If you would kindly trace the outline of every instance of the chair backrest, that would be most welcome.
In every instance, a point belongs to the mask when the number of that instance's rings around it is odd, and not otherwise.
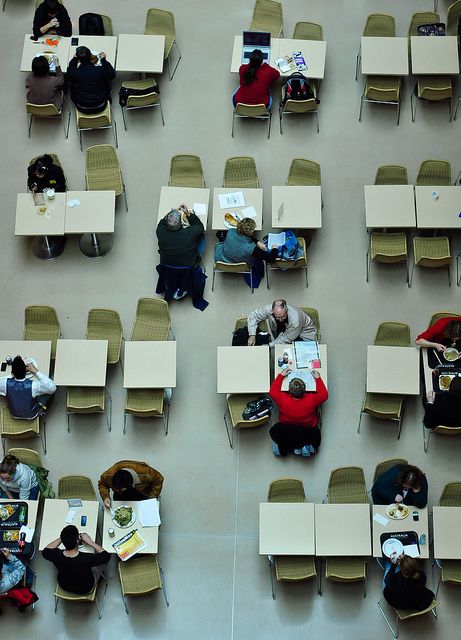
[[[300,307],[300,309],[306,313],[312,320],[316,328],[316,338],[318,341],[321,339],[321,335],[319,315],[318,311],[316,308],[304,307]]]
[[[168,305],[165,301],[158,298],[142,298],[138,300],[135,319],[130,340],[167,340],[171,323]]]
[[[382,102],[397,102],[400,97],[400,87],[401,79],[397,77],[385,76],[367,76],[366,84],[364,94],[368,100]]]
[[[443,489],[441,495],[439,499],[439,506],[454,507],[461,507],[461,482],[452,482],[446,484]]]
[[[389,264],[394,264],[408,260],[407,238],[405,232],[396,232],[394,233],[373,231],[370,237],[371,259],[378,262]]]
[[[394,459],[388,459],[381,462],[377,464],[374,473],[373,479],[373,483],[375,483],[378,477],[379,477],[387,471],[392,467],[399,464],[408,464],[408,461],[405,459],[396,458]]]
[[[296,22],[293,33],[293,39],[303,39],[308,40],[323,41],[323,29],[321,25],[316,23],[308,22]]]
[[[395,20],[393,16],[386,14],[370,14],[367,18],[363,33],[363,36],[372,37],[395,37]]]
[[[147,13],[144,33],[147,35],[164,35],[165,37],[164,58],[167,58],[173,45],[176,35],[174,13],[162,9],[150,8]]]
[[[114,363],[119,362],[123,332],[123,329],[119,313],[116,310],[104,308],[94,308],[89,310],[88,314],[87,323],[86,339],[106,339],[109,341],[107,359],[109,363]]]
[[[112,36],[113,34],[113,28],[112,21],[110,17],[106,15],[100,14],[101,16],[104,28],[104,35],[107,36]]]
[[[374,342],[374,345],[383,346],[411,346],[410,332],[410,328],[407,324],[399,322],[382,322],[378,327]]]
[[[36,117],[49,118],[55,117],[60,115],[61,113],[54,104],[39,105],[31,103],[26,103],[26,109],[27,113]]]
[[[25,332],[31,330],[39,330],[37,331],[46,330],[52,328],[60,333],[61,329],[57,313],[54,307],[43,305],[32,305],[25,308]]]
[[[268,502],[281,502],[285,503],[302,502],[306,502],[307,500],[305,493],[303,482],[301,480],[294,478],[282,478],[273,481],[270,483],[268,491]]]
[[[96,495],[92,481],[89,477],[81,475],[77,475],[73,476],[67,476],[59,478],[58,485],[58,498],[64,499],[73,498],[80,498],[90,500],[96,499]]]
[[[272,37],[279,37],[283,31],[283,11],[281,3],[274,0],[256,0],[250,25],[250,30],[263,31],[271,32]]]
[[[321,186],[321,169],[319,163],[309,160],[300,158],[296,158],[292,160],[286,182],[286,185],[291,186]]]
[[[408,185],[408,176],[406,167],[401,165],[383,165],[377,168],[374,184],[377,185]]]
[[[449,6],[447,14],[447,21],[446,25],[447,35],[456,36],[458,35],[458,26],[459,20],[461,16],[461,0],[459,0]]]
[[[240,116],[245,117],[269,117],[269,110],[264,104],[260,104],[252,105],[241,103],[237,103],[235,107],[235,113]]]
[[[435,12],[419,12],[414,14],[413,15],[409,27],[408,36],[418,36],[418,27],[425,24],[432,24],[440,22],[440,15]]]
[[[254,158],[250,157],[231,157],[226,160],[224,171],[223,187],[228,188],[259,188],[259,181]]]
[[[115,190],[117,196],[123,192],[123,187],[120,166],[116,151],[114,146],[107,144],[95,145],[87,148],[86,153],[86,178],[88,190]]]
[[[42,462],[40,457],[38,453],[34,450],[29,449],[25,448],[12,448],[8,450],[8,455],[14,455],[21,463],[29,465],[33,465],[39,467],[43,467]]]
[[[95,129],[109,127],[112,123],[110,103],[108,100],[106,107],[102,112],[94,114],[87,114],[80,112],[76,107],[76,120],[78,129]]]
[[[128,95],[127,100],[126,106],[129,108],[138,107],[144,107],[151,106],[155,104],[159,103],[160,99],[158,92],[154,91],[153,92],[141,95]]]
[[[171,158],[170,167],[169,186],[173,186],[194,187],[201,188],[205,187],[205,183],[202,165],[200,157],[195,155],[190,155],[183,154],[179,155],[176,155]]]
[[[461,315],[454,312],[437,312],[432,315],[428,328],[432,326],[436,322],[441,319],[443,318],[450,317],[459,317],[461,320]]]
[[[453,94],[452,82],[450,77],[446,76],[438,77],[430,76],[418,80],[418,97],[424,100],[431,101],[442,101],[451,99]]]
[[[284,103],[283,108],[283,112],[298,113],[303,113],[312,112],[317,110],[317,104],[315,98],[310,98],[306,100],[293,100],[289,99]]]
[[[349,466],[333,469],[331,473],[328,488],[328,501],[331,503],[368,503],[368,498],[363,470],[361,467]]]

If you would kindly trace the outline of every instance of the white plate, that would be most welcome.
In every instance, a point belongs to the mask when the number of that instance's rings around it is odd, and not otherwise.
[[[122,507],[128,508],[132,508],[133,510],[131,519],[129,523],[125,525],[121,525],[116,521],[115,516],[112,519],[115,525],[119,528],[128,528],[132,526],[136,520],[136,514],[134,509],[128,505],[121,505],[115,509],[115,513],[116,515],[118,509]]]
[[[383,554],[389,558],[395,553],[400,556],[403,552],[403,545],[400,540],[393,538],[388,538],[382,546],[382,550]]]

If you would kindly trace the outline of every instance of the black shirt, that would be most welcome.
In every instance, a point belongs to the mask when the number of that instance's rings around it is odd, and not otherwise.
[[[433,429],[440,425],[451,427],[461,426],[461,399],[454,396],[449,393],[437,394],[433,404],[425,402],[425,410],[424,423],[427,428]]]
[[[149,496],[143,494],[133,487],[130,487],[123,491],[117,492],[113,490],[113,497],[115,501],[134,501],[145,500],[149,498]]]
[[[53,188],[57,192],[66,192],[66,184],[64,174],[62,170],[59,166],[53,164],[41,179],[34,174],[33,165],[28,167],[28,188],[32,191],[33,185],[37,186],[36,192],[42,192],[46,188]]]
[[[72,593],[81,594],[85,594],[91,591],[94,585],[95,579],[91,569],[93,567],[105,564],[110,560],[110,554],[105,551],[98,553],[79,552],[78,555],[71,557],[65,556],[63,550],[58,548],[54,549],[45,548],[42,552],[43,557],[53,563],[58,570],[57,579],[58,583],[63,589]]]
[[[400,609],[421,611],[428,607],[432,602],[434,598],[433,592],[426,588],[426,575],[421,571],[417,579],[405,578],[401,571],[396,571],[397,566],[393,564],[386,575],[385,582],[386,585],[384,589],[383,594],[387,602],[392,606]]]
[[[71,83],[71,99],[77,107],[82,107],[83,110],[90,110],[99,107],[102,112],[111,94],[111,86],[110,81],[114,79],[116,75],[114,68],[105,58],[101,59],[101,65],[97,66],[91,62],[80,64],[77,58],[73,57],[70,61],[67,70],[67,78]]]
[[[57,35],[69,37],[72,35],[72,26],[70,18],[66,9],[63,5],[59,4],[57,15],[55,16],[59,23],[59,26],[53,28]],[[38,7],[35,12],[33,24],[33,34],[36,39],[43,35],[47,35],[41,33],[40,28],[44,26],[50,22],[52,18],[49,15],[42,2]]]
[[[286,321],[280,321],[276,319],[275,320],[276,324],[276,328],[275,337],[276,337],[280,334],[285,332],[286,331],[287,323]]]

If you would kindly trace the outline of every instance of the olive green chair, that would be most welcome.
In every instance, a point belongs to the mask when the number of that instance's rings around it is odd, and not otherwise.
[[[283,116],[290,114],[301,115],[310,113],[315,115],[317,129],[317,133],[319,133],[318,109],[315,97],[304,100],[294,100],[288,99],[281,102],[279,109],[279,119],[280,133],[283,134],[282,124]],[[316,96],[316,89],[314,85],[312,85],[312,90]]]
[[[427,103],[439,103],[444,102],[448,104],[449,114],[449,120],[451,123],[453,106],[452,102],[453,98],[453,86],[451,76],[418,76],[415,87],[415,91],[411,95],[411,103],[412,121],[415,122],[416,112],[418,100]],[[457,106],[455,116],[457,111],[458,105]]]
[[[451,165],[449,161],[428,159],[422,162],[419,169],[415,184],[418,186],[450,186],[452,183]]]
[[[107,364],[114,364],[121,363],[121,347],[123,339],[123,329],[119,313],[116,310],[107,308],[94,308],[89,310],[87,320],[87,328],[85,338],[88,340],[108,340]]]
[[[171,322],[168,303],[160,298],[140,298],[137,304],[136,313],[131,335],[130,340],[135,341],[164,341],[168,339],[171,328]]]
[[[365,37],[395,37],[395,20],[393,16],[386,14],[370,14],[367,19],[362,35]],[[361,46],[359,46],[356,61],[355,79],[357,82],[359,65],[361,60]]]
[[[170,404],[170,399],[167,395],[165,389],[143,389],[131,388],[126,390],[126,396],[124,412],[124,424],[123,433],[126,434],[127,415],[131,415],[140,418],[162,418],[164,426],[164,432],[166,437],[168,435]]]
[[[310,317],[314,324],[316,328],[316,339],[319,343],[321,339],[320,321],[319,318],[319,313],[317,309],[308,307],[301,306],[300,309],[306,313]]]
[[[377,168],[374,184],[377,185],[408,185],[408,180],[407,167],[400,165],[383,165]]]
[[[87,131],[105,129],[111,129],[114,137],[115,147],[118,147],[116,122],[113,117],[110,103],[108,100],[106,106],[103,111],[93,114],[89,114],[83,113],[76,108],[75,109],[77,134],[78,134],[79,138],[81,152],[83,150],[82,141],[82,132]]]
[[[436,608],[440,603],[434,599],[430,606],[423,610],[419,611],[414,611],[399,609],[391,607],[395,613],[395,626],[392,625],[389,619],[386,615],[380,601],[376,603],[387,624],[392,633],[394,638],[398,638],[399,632],[399,622],[424,615],[431,612],[436,620],[437,616]]]
[[[85,387],[71,386],[67,388],[67,398],[66,402],[67,416],[67,430],[70,434],[70,414],[85,414],[104,413],[109,433],[111,430],[112,406],[112,399],[108,390],[106,387]],[[108,404],[108,412],[105,410]]]
[[[249,118],[268,121],[268,133],[267,138],[270,139],[272,113],[264,104],[259,104],[253,105],[241,103],[237,103],[233,110],[233,117],[232,122],[231,137],[234,137],[234,127],[236,118]]]
[[[271,481],[269,486],[267,500],[268,502],[283,503],[290,503],[307,502],[307,500],[302,480],[295,478],[287,477],[289,478],[281,478]]]
[[[348,583],[363,581],[363,597],[366,598],[366,559],[358,557],[327,557],[325,560],[325,579],[329,579],[335,582]],[[319,574],[318,591],[322,596],[322,582],[321,584],[322,573],[320,569]]]
[[[321,25],[316,23],[310,22],[296,22],[293,33],[293,39],[300,39],[318,41],[323,41],[323,29]]]
[[[250,31],[255,31],[270,32],[273,38],[278,38],[283,37],[283,13],[282,4],[273,0],[256,0],[255,3],[252,17],[249,28]]]
[[[399,440],[401,432],[404,409],[404,404],[405,396],[400,394],[372,393],[366,392],[362,405],[359,418],[357,433],[360,433],[362,416],[365,414],[377,419],[397,422],[398,425],[397,440]]]
[[[116,151],[112,145],[105,144],[103,145],[95,145],[87,148],[86,153],[86,160],[85,177],[87,190],[94,190],[98,191],[103,190],[115,191],[116,196],[124,195],[126,212],[128,208],[126,189]]]
[[[414,269],[417,267],[432,268],[443,268],[447,269],[449,286],[451,286],[451,260],[450,241],[447,236],[439,236],[435,237],[415,237],[413,240],[413,250],[414,262],[410,277],[410,287],[411,285]]]
[[[304,237],[298,237],[297,240],[298,244],[302,249],[302,255],[296,260],[286,260],[278,258],[272,263],[266,263],[265,269],[266,271],[266,277],[267,289],[270,289],[270,272],[275,271],[291,271],[299,269],[304,269],[305,274],[306,288],[308,287],[308,260],[306,243]]]
[[[0,435],[2,443],[3,453],[5,455],[5,440],[25,439],[33,437],[40,437],[45,455],[47,451],[45,419],[38,416],[31,420],[13,418],[10,413],[7,407],[3,406],[0,411]],[[42,423],[40,426],[40,420]]]
[[[53,104],[38,105],[31,103],[26,103],[26,112],[29,119],[28,136],[30,139],[32,125],[34,118],[39,119],[58,119],[62,122],[66,139],[67,139],[69,130],[71,113],[69,111],[67,115],[67,124],[66,121],[65,112],[63,108],[59,109]]]
[[[368,497],[363,469],[355,466],[347,466],[345,467],[339,467],[332,470],[330,476],[327,495],[328,502],[332,504],[368,503]]]
[[[321,168],[319,163],[309,160],[301,158],[294,158],[291,163],[287,179],[285,183],[288,186],[321,186]]]
[[[43,305],[33,305],[25,308],[25,316],[23,336],[23,340],[42,341],[51,341],[51,359],[54,360],[56,356],[56,345],[57,341],[61,335],[61,328],[57,313],[54,307]]]
[[[387,321],[379,324],[374,341],[374,345],[381,346],[395,346],[404,347],[411,346],[410,329],[409,325],[405,323],[391,321]]]
[[[428,328],[435,324],[438,320],[449,317],[457,317],[461,318],[461,315],[454,312],[451,312],[446,311],[442,312],[437,312],[433,314],[431,318],[429,323]]]
[[[443,489],[441,495],[439,499],[439,506],[450,507],[461,507],[461,482],[452,482],[446,484]]]
[[[223,187],[228,188],[235,188],[239,189],[248,188],[259,188],[259,180],[257,172],[255,160],[251,157],[231,157],[226,160],[224,171]]]
[[[126,105],[121,105],[122,116],[125,130],[127,130],[126,115],[127,111],[137,110],[147,108],[154,108],[159,107],[163,125],[164,127],[165,123],[160,95],[157,82],[152,76],[151,78],[147,79],[128,81],[122,82],[122,87],[128,89],[133,89],[139,91],[143,89],[144,93],[137,95],[129,95],[127,98]]]
[[[10,448],[8,451],[8,455],[12,455],[16,457],[21,463],[38,467],[43,467],[42,462],[40,457],[38,453],[34,450],[29,449],[25,448]]]
[[[71,602],[95,602],[98,614],[98,620],[102,618],[104,610],[105,599],[108,585],[108,581],[104,573],[101,573],[96,580],[93,588],[88,594],[76,594],[65,590],[57,584],[54,594],[55,600],[55,614],[57,613],[58,605],[60,600],[63,600]],[[103,589],[103,593],[101,603],[99,603],[97,592],[99,584],[102,579],[104,584]]]
[[[141,596],[149,594],[162,589],[166,605],[169,606],[169,603],[165,588],[164,572],[155,555],[139,555],[126,561],[118,563],[118,568],[120,583],[122,597],[126,613],[129,614],[126,596]]]
[[[399,126],[401,98],[401,78],[392,76],[366,76],[363,92],[361,98],[359,117],[359,123],[362,119],[363,102],[385,105],[397,106],[397,124]]]
[[[173,13],[164,9],[150,8],[147,13],[144,35],[162,35],[165,37],[164,56],[164,60],[167,60],[168,68],[169,80],[172,80],[181,59],[181,53],[178,45],[176,39],[175,18]],[[173,69],[170,59],[170,55],[174,45],[177,49],[178,59]]]
[[[229,442],[230,447],[233,448],[234,442],[234,430],[238,429],[258,427],[268,423],[270,424],[270,414],[253,420],[245,420],[242,416],[244,410],[249,402],[258,399],[254,394],[227,394],[224,416],[224,421]]]
[[[92,481],[89,477],[81,475],[76,475],[72,476],[65,476],[60,478],[58,482],[58,499],[68,499],[79,498],[83,500],[96,501],[97,499],[96,493]]]
[[[384,232],[372,231],[369,235],[369,243],[366,258],[366,280],[369,282],[371,267],[372,262],[387,264],[394,264],[405,263],[406,269],[406,281],[408,286],[410,286],[409,271],[409,260],[407,242],[407,237],[405,232]]]
[[[408,460],[400,458],[394,458],[392,459],[388,459],[381,462],[376,465],[373,477],[373,485],[377,479],[391,468],[397,465],[408,465]]]
[[[441,22],[440,15],[436,11],[432,12],[422,12],[414,13],[412,16],[408,31],[409,51],[411,54],[410,41],[410,37],[419,35],[418,31],[418,27],[427,24],[432,24]]]
[[[170,163],[170,172],[168,185],[182,187],[203,188],[205,187],[205,183],[202,165],[200,157],[195,155],[189,155],[181,154],[172,157]]]

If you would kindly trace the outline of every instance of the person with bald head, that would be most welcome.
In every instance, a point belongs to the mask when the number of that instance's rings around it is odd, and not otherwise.
[[[268,324],[272,339],[269,343],[269,347],[278,344],[288,344],[296,340],[316,340],[316,328],[311,318],[303,311],[298,307],[288,304],[284,299],[279,299],[270,304],[256,309],[250,312],[248,316],[248,329],[249,335],[248,346],[254,346],[256,343],[256,334],[258,326],[260,322],[266,320]]]

